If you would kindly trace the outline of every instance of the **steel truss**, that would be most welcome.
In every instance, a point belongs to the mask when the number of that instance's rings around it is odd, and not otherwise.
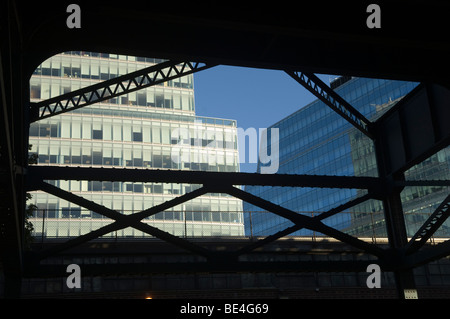
[[[448,126],[449,109],[448,100],[450,96],[450,91],[442,86],[434,84],[420,84],[374,123],[368,120],[335,92],[314,75],[295,71],[285,70],[288,74],[359,130],[374,141],[379,176],[385,183],[386,191],[379,193],[378,199],[383,201],[385,219],[389,241],[391,248],[389,252],[385,252],[384,259],[391,253],[391,259],[395,260],[394,274],[396,279],[399,297],[403,299],[405,289],[415,289],[413,268],[427,261],[450,254],[450,246],[446,243],[440,244],[439,247],[430,249],[418,256],[414,254],[435,232],[447,217],[448,203],[448,197],[424,225],[419,230],[412,240],[408,242],[405,222],[400,194],[404,186],[415,184],[410,181],[405,181],[404,172],[408,169],[424,160],[450,143],[450,130]],[[430,181],[415,181],[417,185],[434,184]],[[434,181],[435,185],[448,185],[448,181]]]
[[[388,261],[384,260],[385,256],[385,251],[373,244],[368,243],[325,225],[321,221],[370,198],[370,195],[366,195],[314,217],[310,217],[302,215],[234,187],[235,182],[229,179],[227,184],[221,180],[220,184],[211,182],[210,176],[204,172],[189,172],[198,175],[198,182],[202,181],[203,186],[195,190],[143,211],[129,215],[125,215],[44,182],[46,174],[38,175],[32,170],[37,167],[33,167],[30,174],[34,174],[33,189],[38,189],[112,219],[114,222],[89,233],[78,237],[39,253],[34,258],[33,265],[42,259],[64,251],[80,244],[111,232],[128,227],[132,227],[194,253],[207,258],[208,261],[216,262],[223,261],[225,257],[227,262],[231,260],[237,261],[238,256],[248,253],[259,247],[275,240],[282,236],[278,233],[253,243],[234,252],[220,253],[209,251],[202,247],[194,244],[185,239],[175,236],[144,223],[143,219],[185,202],[210,192],[218,193],[225,193],[253,204],[291,221],[296,225],[292,227],[286,229],[289,233],[302,228],[317,231],[346,243],[379,258],[379,263],[387,265]],[[140,175],[148,178],[139,181],[155,181],[151,170],[140,170]],[[241,174],[258,176],[258,174],[232,173],[222,173],[231,177]],[[267,185],[263,182],[257,183],[248,178],[249,182],[241,184]],[[99,169],[114,175],[115,169]],[[70,176],[66,175],[64,179],[79,179],[79,176]],[[131,176],[126,181],[135,181],[135,177]],[[160,178],[158,182],[167,182],[168,179]],[[331,185],[334,187],[345,188],[345,186]],[[282,231],[283,235],[289,234]]]
[[[205,258],[211,264],[205,267],[217,271],[227,265],[228,269],[246,269],[250,264],[239,261],[239,256],[250,253],[256,249],[303,228],[319,232],[327,235],[375,257],[377,263],[385,269],[399,272],[403,269],[410,269],[437,256],[450,253],[449,244],[444,243],[434,250],[429,249],[419,258],[414,254],[430,237],[443,222],[447,216],[448,201],[443,203],[407,245],[398,244],[403,239],[399,236],[389,239],[396,243],[386,250],[323,224],[323,220],[369,199],[385,200],[388,209],[387,218],[392,233],[396,233],[392,227],[402,227],[398,216],[402,216],[401,206],[398,202],[398,191],[409,185],[448,185],[450,181],[406,181],[401,178],[394,178],[383,170],[378,178],[362,177],[271,174],[227,173],[167,170],[63,167],[41,166],[30,166],[28,170],[28,190],[41,190],[112,219],[112,223],[36,254],[29,264],[35,267],[41,260],[111,232],[128,227],[133,227]],[[209,192],[226,193],[291,221],[293,225],[283,230],[252,243],[232,252],[220,252],[212,251],[147,224],[141,220]],[[164,203],[132,215],[125,215],[44,182],[59,179],[109,181],[187,183],[203,185],[198,189],[175,198]],[[45,101],[33,105],[34,110],[41,108],[40,115],[35,120],[59,114],[136,90],[210,67],[184,63],[181,68],[178,63],[169,61]],[[246,185],[367,189],[367,194],[314,217],[305,216],[275,204],[237,188],[233,185]],[[313,74],[285,71],[359,130],[372,139],[378,136],[378,149],[382,147],[386,131],[382,131],[382,119],[373,124]],[[290,265],[252,263],[250,267],[280,269],[289,269]],[[348,268],[348,264],[332,265],[338,269],[361,268],[363,264]],[[410,277],[402,275],[399,280],[410,285]],[[405,106],[400,102],[391,113]],[[418,94],[416,89],[412,94]]]
[[[41,190],[112,219],[112,223],[91,232],[30,256],[26,261],[26,274],[35,273],[41,260],[62,252],[115,230],[132,227],[205,258],[205,263],[198,263],[194,266],[205,271],[262,270],[283,269],[287,271],[294,269],[334,271],[364,271],[367,261],[351,265],[347,262],[335,262],[323,267],[316,263],[299,265],[291,262],[281,263],[246,263],[238,257],[254,252],[258,248],[303,228],[319,232],[336,239],[372,256],[384,271],[393,271],[399,274],[399,287],[410,287],[414,284],[410,277],[412,268],[450,254],[450,240],[432,248],[420,249],[447,217],[449,204],[448,197],[412,239],[407,243],[402,207],[399,195],[402,188],[409,185],[448,185],[448,181],[405,181],[401,174],[421,158],[428,156],[449,144],[450,133],[446,124],[447,105],[444,101],[449,94],[448,90],[434,85],[419,86],[376,122],[372,123],[313,74],[286,70],[289,75],[367,136],[375,142],[380,178],[362,177],[229,173],[161,170],[63,167],[27,166],[23,161],[14,167],[12,162],[9,171],[24,168],[21,176],[26,176],[27,190]],[[211,251],[199,245],[146,224],[143,219],[210,192],[229,194],[291,221],[292,226],[231,252]],[[29,123],[60,114],[212,67],[216,64],[169,61],[37,103],[31,103]],[[125,215],[44,182],[63,179],[144,182],[168,182],[198,184],[203,185],[198,189],[132,215]],[[366,189],[367,194],[314,217],[302,215],[239,189],[235,185],[341,188]],[[384,200],[390,247],[385,249],[344,233],[324,224],[323,220],[370,199]],[[390,124],[399,122],[402,127],[401,142],[404,147],[405,156],[398,156],[395,146],[399,143],[396,135],[391,134]],[[421,116],[432,123],[418,133],[408,128],[407,121],[418,121]],[[415,143],[414,134],[428,135],[432,134],[434,139],[420,145]],[[425,95],[427,103],[414,103]],[[2,73],[1,85],[7,82]],[[10,147],[7,154],[11,155],[15,152]],[[6,92],[2,87],[2,100]],[[2,101],[4,110],[7,102]]]
[[[287,70],[285,72],[302,85],[323,102],[353,125],[359,130],[371,139],[374,139],[374,135],[372,131],[372,122],[371,122],[352,106],[324,83],[314,74]]]
[[[31,117],[30,122],[34,122],[43,119],[57,115],[126,94],[171,80],[179,78],[214,66],[209,64],[194,62],[168,61],[152,66],[124,75],[108,80],[77,90],[52,98],[32,104],[30,109]]]
[[[364,178],[337,176],[322,176],[320,183],[309,175],[264,175],[248,173],[222,173],[195,171],[184,171],[141,169],[85,168],[33,166],[29,168],[30,185],[28,190],[41,190],[60,198],[112,219],[114,222],[91,232],[50,248],[35,255],[30,263],[34,267],[41,260],[117,230],[132,227],[200,256],[215,265],[210,269],[222,269],[224,260],[233,268],[246,269],[250,264],[239,265],[239,256],[250,253],[256,249],[303,228],[322,233],[375,257],[375,261],[386,271],[414,267],[422,263],[424,258],[428,261],[431,255],[440,255],[450,253],[447,242],[440,244],[433,250],[428,249],[425,256],[421,259],[403,258],[392,258],[397,255],[405,256],[409,247],[398,249],[383,249],[374,244],[369,243],[325,225],[322,221],[327,218],[368,200],[380,197],[380,188],[386,185],[378,178]],[[291,221],[294,225],[243,247],[235,251],[218,253],[204,248],[187,240],[158,229],[145,223],[143,219],[210,192],[217,193],[226,193]],[[44,179],[57,179],[69,180],[110,180],[132,182],[172,182],[201,184],[200,188],[137,213],[125,215],[45,182]],[[354,187],[369,190],[367,194],[313,217],[302,215],[237,188],[233,185],[287,186],[282,182],[287,176],[286,185],[300,187],[347,188]],[[450,195],[430,218],[430,223],[440,217],[439,226],[444,221],[442,212],[447,211]],[[428,230],[426,240],[439,227],[435,221],[433,230],[423,226]],[[287,269],[292,266],[276,264],[276,269]],[[271,177],[264,181],[261,176]],[[270,265],[261,265],[264,269]],[[426,244],[423,239],[420,244]],[[255,271],[262,270],[256,267]],[[233,267],[230,263],[235,263]]]
[[[408,255],[415,252],[425,245],[425,244],[442,224],[446,221],[450,214],[450,195],[448,195],[439,206],[409,241],[405,248]]]

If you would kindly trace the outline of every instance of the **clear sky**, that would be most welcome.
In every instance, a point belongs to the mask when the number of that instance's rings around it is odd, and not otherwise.
[[[194,86],[196,115],[232,119],[237,120],[237,126],[245,130],[252,127],[256,129],[268,127],[316,99],[317,98],[283,71],[226,66],[217,66],[210,69],[204,70],[194,74]],[[241,164],[241,172],[255,172],[257,164]],[[327,84],[335,76],[315,74]]]

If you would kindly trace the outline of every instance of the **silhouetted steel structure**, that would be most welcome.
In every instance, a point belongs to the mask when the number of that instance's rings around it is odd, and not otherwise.
[[[419,249],[449,215],[449,196],[412,239],[408,241],[399,193],[408,183],[449,185],[448,181],[404,181],[403,172],[450,144],[450,63],[450,42],[438,32],[446,29],[450,5],[440,1],[419,1],[403,6],[390,1],[382,4],[382,29],[370,29],[365,26],[367,3],[359,2],[343,7],[341,3],[310,2],[304,10],[297,2],[293,11],[283,6],[242,8],[217,6],[212,12],[192,7],[191,3],[173,8],[131,1],[81,4],[81,28],[69,29],[66,24],[68,2],[51,3],[7,0],[0,4],[1,25],[0,80],[1,107],[0,158],[0,248],[7,297],[20,296],[20,281],[31,267],[39,267],[39,260],[117,229],[133,227],[207,258],[202,271],[226,268],[228,262],[236,270],[240,270],[238,256],[302,228],[312,229],[342,241],[374,256],[382,269],[395,272],[400,298],[403,289],[414,288],[412,268],[450,254],[450,241],[425,250]],[[295,176],[198,172],[38,167],[28,167],[28,129],[31,122],[190,73],[219,64],[274,69],[285,71],[375,142],[380,178],[299,175]],[[220,192],[229,194],[291,220],[295,225],[232,253],[213,252],[201,246],[142,223],[140,219],[209,192]],[[162,64],[35,104],[29,102],[29,79],[35,68],[43,61],[57,52],[81,50],[170,59]],[[113,219],[112,224],[34,255],[24,254],[22,241],[26,192],[37,188]],[[52,179],[67,179],[194,183],[202,184],[201,188],[136,214],[126,216],[44,182]],[[336,74],[418,81],[420,85],[375,122],[370,122],[312,73]],[[306,217],[238,189],[233,185],[269,185],[302,187],[355,188],[368,189],[368,194],[315,217]],[[383,200],[390,248],[382,248],[325,225],[321,220],[371,198]],[[336,262],[332,266],[339,270],[357,270],[363,266]],[[271,270],[271,263],[256,263],[251,266]],[[433,14],[433,20],[421,18]]]

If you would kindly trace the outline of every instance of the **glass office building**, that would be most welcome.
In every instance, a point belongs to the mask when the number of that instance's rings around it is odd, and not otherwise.
[[[183,77],[114,98],[32,123],[30,129],[31,152],[38,155],[38,165],[143,169],[167,169],[235,172],[239,171],[237,144],[237,129],[235,120],[199,117],[195,115],[193,75]],[[43,62],[36,70],[30,81],[31,102],[37,102],[153,65],[163,61],[154,59],[76,51],[59,54]],[[179,236],[201,236],[244,235],[242,201],[222,194],[207,194],[142,220],[153,226]],[[142,183],[61,180],[49,182],[63,189],[125,214],[141,211],[193,190],[200,185],[176,183]],[[113,221],[98,214],[43,192],[32,192],[32,201],[38,208],[31,219],[36,236],[58,237],[77,236],[99,228]],[[131,227],[106,235],[113,236],[139,237],[147,235]],[[189,139],[181,145],[179,132],[189,132]]]
[[[279,168],[278,173],[350,176],[378,176],[373,142],[322,102],[316,100],[271,126],[279,129]],[[354,107],[370,120],[375,120],[415,87],[418,83],[378,79],[340,77],[329,85]],[[271,187],[247,186],[246,191],[307,216],[315,216],[363,195],[367,191],[349,189]],[[369,200],[346,211],[323,220],[323,223],[359,237],[386,236],[382,203],[376,200]],[[409,236],[413,234],[423,223],[448,194],[449,187],[406,187],[401,194]],[[291,222],[274,214],[262,211],[258,207],[245,203],[246,235],[270,235],[291,226]],[[417,179],[450,178],[450,149],[446,148],[405,173],[405,179]],[[319,235],[307,230],[299,230],[293,235]],[[447,237],[450,233],[446,225],[442,225],[440,234]]]

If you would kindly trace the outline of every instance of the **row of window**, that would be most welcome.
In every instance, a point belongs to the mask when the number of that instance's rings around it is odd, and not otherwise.
[[[217,212],[195,211],[186,210],[182,212],[178,211],[171,211],[161,212],[144,219],[149,220],[182,221],[207,222],[230,223],[242,223],[242,213],[234,212]],[[37,210],[33,212],[32,217],[43,219],[45,213],[45,218],[56,218],[60,219],[77,218],[87,218],[102,219],[106,217],[91,211],[82,211],[80,207],[63,207],[59,210]]]
[[[141,142],[157,144],[182,145],[186,145],[213,148],[237,149],[237,140],[231,131],[224,130],[219,128],[208,130],[204,128],[200,129],[180,127],[180,124],[165,124],[161,125],[155,122],[123,123],[96,123],[72,121],[64,121],[57,123],[35,122],[30,125],[29,136],[34,137],[69,138],[84,139],[132,142]]]
[[[161,63],[166,61],[168,60],[154,58],[140,57],[122,55],[107,53],[103,53],[84,51],[69,51],[61,53],[61,55],[69,56],[82,57],[88,57],[106,59],[118,60],[125,61],[133,61],[150,63],[154,64],[155,63]]]
[[[86,199],[115,210],[126,212],[138,212],[163,203],[174,198],[174,196],[168,194],[167,190],[179,189],[181,191],[192,191],[200,187],[199,185],[189,184],[184,183],[180,185],[176,183],[145,183],[145,185],[162,185],[164,194],[138,194],[116,193],[84,192],[87,188],[87,181],[71,181],[72,183],[77,182],[81,187],[83,192],[82,196]],[[211,212],[218,211],[237,212],[242,211],[242,201],[225,194],[210,193],[176,206],[165,211],[198,211]],[[79,207],[79,206],[59,198],[55,197],[44,192],[37,191],[33,193],[32,201],[37,205],[39,210],[55,211],[63,207]],[[46,181],[62,189],[67,189],[67,184],[63,186],[63,181]],[[72,191],[78,194],[80,186]],[[143,183],[134,183],[138,185]],[[122,183],[124,185],[129,183]]]
[[[101,59],[91,58],[87,55],[78,56],[62,55],[57,55],[45,61],[34,70],[34,75],[38,75],[76,79],[107,80],[121,76],[149,66],[155,63],[161,63],[163,60],[155,59],[138,58],[137,62],[146,62],[144,63],[135,63],[136,61],[121,59],[113,59],[108,56],[108,61],[103,56]],[[162,85],[178,88],[193,89],[193,79],[191,74],[187,76],[167,81]]]
[[[190,91],[174,90],[158,88],[147,88],[105,100],[103,103],[126,106],[135,106],[152,107],[162,109],[169,109],[189,111],[194,110],[194,104],[193,97]],[[44,100],[64,94],[69,93],[80,88],[81,84],[76,81],[55,81],[55,79],[40,79],[33,78],[30,82],[30,99],[40,99]]]
[[[93,150],[92,155],[73,156],[50,155],[38,154],[38,164],[47,164],[84,165],[91,166],[95,165],[102,166],[127,167],[150,168],[179,169],[186,169],[200,171],[234,172],[238,171],[236,160],[232,157],[229,159],[232,163],[222,164],[217,164],[215,156],[213,161],[207,158],[202,162],[195,161],[195,162],[178,161],[170,155],[153,154],[150,160],[144,160],[138,157],[136,158],[124,159],[120,157],[102,157],[102,151],[94,152]],[[185,158],[180,157],[182,161]]]
[[[87,65],[85,68],[71,67],[61,67],[57,65],[56,66],[54,61],[52,64],[53,68],[48,68],[40,66],[34,71],[33,75],[37,76],[41,75],[43,76],[60,77],[74,79],[103,80],[104,81],[116,78],[122,74],[117,74],[117,66],[116,68],[105,66],[91,66]],[[191,81],[181,80],[182,78],[175,79],[169,80],[160,84],[155,84],[161,86],[166,86],[176,88],[193,89],[193,85]]]

